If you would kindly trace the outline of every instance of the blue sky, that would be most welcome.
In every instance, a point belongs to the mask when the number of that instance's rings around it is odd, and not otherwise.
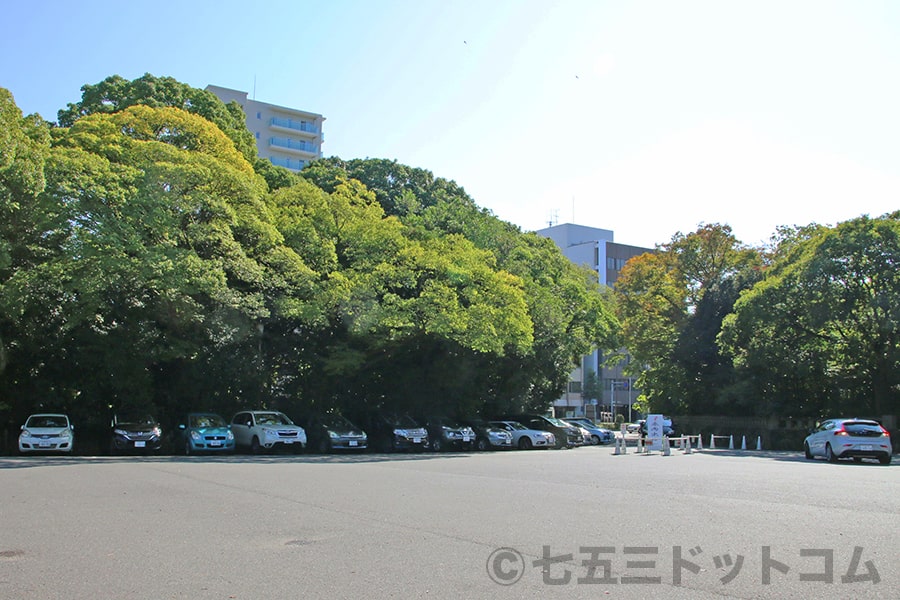
[[[326,116],[324,154],[350,158],[385,158],[425,169],[461,184],[479,205],[528,231],[570,221],[613,230],[617,242],[651,247],[705,223],[728,223],[748,245],[766,241],[779,225],[838,222],[864,214],[875,216],[900,208],[900,3],[888,1],[738,1],[368,0],[272,0],[268,2],[133,0],[124,3],[33,0],[4,3],[0,34],[0,86],[10,89],[22,111],[55,120],[57,111],[80,98],[80,87],[115,74],[132,79],[147,73],[172,77],[198,88],[211,84],[247,91],[258,100],[320,113]]]

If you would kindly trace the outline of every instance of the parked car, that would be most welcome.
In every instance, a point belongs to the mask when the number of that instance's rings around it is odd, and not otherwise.
[[[836,462],[840,459],[851,458],[858,462],[865,458],[877,459],[881,464],[890,464],[892,456],[892,446],[889,432],[878,421],[850,418],[829,419],[819,424],[804,440],[804,451],[807,459],[813,459],[817,456],[823,456],[830,462]]]
[[[235,438],[236,447],[248,449],[254,454],[273,449],[289,449],[302,452],[308,442],[305,430],[294,423],[288,416],[281,412],[269,410],[251,410],[240,412],[234,415],[231,424],[231,428]]]
[[[566,422],[579,426],[587,431],[589,443],[594,445],[611,443],[614,439],[612,430],[600,427],[586,417],[574,417],[565,419]]]
[[[554,434],[548,431],[531,429],[522,424],[517,421],[511,420],[490,421],[492,425],[505,430],[511,435],[513,447],[523,450],[535,448],[547,448],[556,446],[556,438]]]
[[[110,453],[115,454],[126,452],[160,452],[162,445],[162,429],[160,424],[152,415],[136,410],[124,410],[116,413],[112,418],[111,427]]]
[[[554,434],[556,441],[555,448],[571,448],[583,444],[583,437],[579,429],[557,418],[534,414],[520,414],[503,416],[502,420],[515,420],[532,429],[548,431]]]
[[[429,447],[429,437],[425,428],[406,413],[376,412],[369,415],[365,426],[369,439],[369,447],[374,450],[384,452],[407,450],[421,451]]]
[[[449,450],[470,450],[474,448],[475,442],[475,433],[473,429],[455,420],[442,416],[430,416],[419,419],[424,426],[428,434],[431,449],[437,452]]]
[[[323,454],[330,453],[334,451],[357,451],[366,450],[368,446],[368,438],[367,433],[338,413],[316,413],[308,416],[300,420],[307,433],[309,447]]]
[[[663,435],[667,437],[676,437],[676,434],[672,420],[668,418],[663,418]],[[646,420],[638,420],[639,429],[638,430],[641,437],[646,438],[648,434]]]
[[[18,442],[19,452],[23,454],[42,452],[60,452],[71,453],[74,442],[74,427],[65,414],[55,414],[43,413],[29,416],[22,427]]]
[[[229,424],[220,415],[213,413],[196,412],[187,414],[178,426],[181,433],[181,446],[185,454],[188,455],[199,452],[235,452],[235,437]]]
[[[513,447],[512,436],[510,432],[481,419],[464,419],[462,422],[472,428],[475,433],[475,448],[482,451],[494,449],[508,449]]]

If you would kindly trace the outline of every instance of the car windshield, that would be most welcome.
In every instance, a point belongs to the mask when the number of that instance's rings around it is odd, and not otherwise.
[[[510,422],[503,422],[499,423],[500,426],[506,428],[510,428],[514,430],[527,430],[528,428],[518,422],[512,421]]]
[[[145,413],[131,412],[123,412],[116,415],[116,423],[141,424],[146,424],[151,425],[156,423],[155,419],[150,415]]]
[[[571,426],[570,424],[563,421],[559,419],[548,417],[547,420],[552,424],[558,427],[567,427]]]
[[[326,428],[346,430],[353,429],[354,427],[350,421],[340,415],[334,414],[328,414],[322,416],[322,423]]]
[[[271,413],[256,413],[256,423],[259,425],[293,425],[292,421],[287,416],[282,413],[276,412]]]
[[[226,426],[226,422],[221,416],[213,414],[198,414],[196,415],[191,415],[189,421],[189,426],[192,428],[201,428],[224,427]]]
[[[873,421],[850,421],[843,423],[843,428],[849,435],[862,436],[882,436],[882,429],[880,425]]]
[[[45,415],[36,415],[29,417],[26,423],[26,427],[37,428],[61,428],[69,426],[67,418],[63,416]]]
[[[415,428],[419,425],[409,416],[404,414],[402,415],[390,415],[385,418],[389,423],[395,427],[402,428]]]

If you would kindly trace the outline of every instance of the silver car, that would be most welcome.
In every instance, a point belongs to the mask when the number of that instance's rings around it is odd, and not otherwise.
[[[517,421],[491,421],[490,424],[495,427],[508,431],[512,437],[512,446],[520,449],[545,448],[555,447],[556,443],[556,436],[551,432],[540,430],[530,429]]]
[[[30,416],[22,427],[18,442],[19,452],[24,454],[38,452],[62,452],[71,453],[74,441],[74,428],[65,414],[35,414]]]
[[[858,462],[865,458],[875,458],[882,464],[890,464],[892,456],[892,447],[889,432],[877,422],[872,420],[840,418],[824,421],[807,436],[804,442],[804,451],[807,459],[813,459],[818,456],[824,456],[830,463],[845,458],[852,458]]]

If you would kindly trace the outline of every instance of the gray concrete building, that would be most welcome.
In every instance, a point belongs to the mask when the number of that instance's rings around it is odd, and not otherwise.
[[[269,159],[273,164],[298,171],[311,161],[322,157],[323,131],[324,117],[319,114],[257,101],[249,98],[247,93],[240,91],[208,84],[205,89],[213,93],[225,103],[235,101],[245,110],[247,127],[255,136],[259,157]]]

